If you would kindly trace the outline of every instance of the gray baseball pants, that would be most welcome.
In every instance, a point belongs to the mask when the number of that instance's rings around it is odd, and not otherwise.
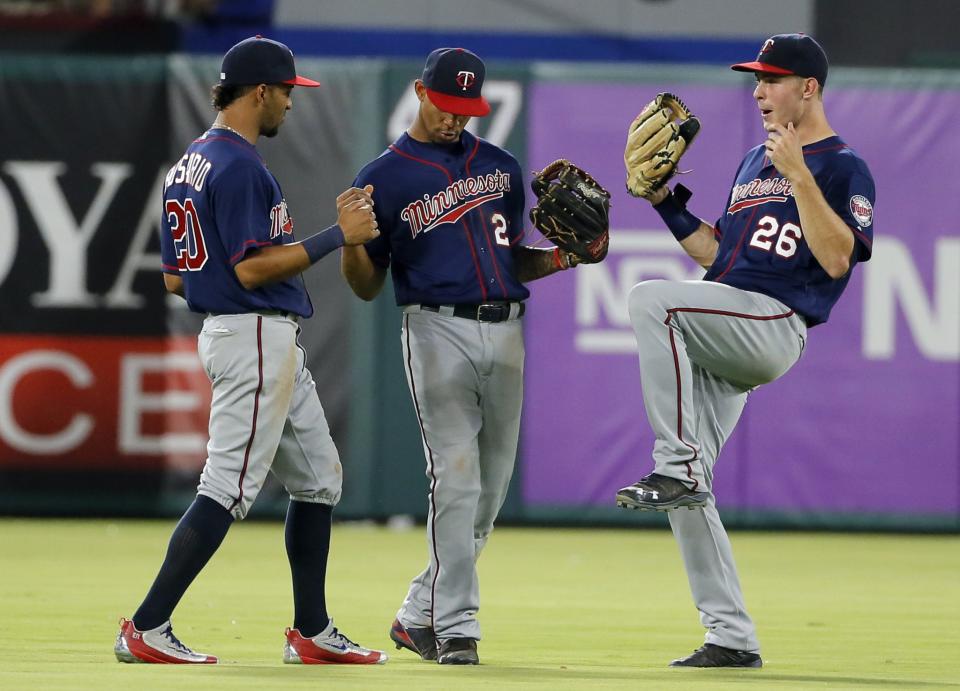
[[[213,387],[209,426],[208,457],[201,476],[198,493],[219,502],[239,520],[245,517],[271,471],[284,486],[293,500],[336,505],[340,498],[342,485],[342,467],[310,372],[305,366],[305,353],[298,343],[299,326],[294,319],[276,314],[212,314],[205,319],[198,341],[198,354]]]
[[[760,649],[753,622],[746,610],[729,539],[718,514],[712,492],[714,463],[737,423],[751,389],[782,376],[801,356],[806,340],[806,325],[802,318],[776,299],[713,282],[656,280],[639,283],[629,292],[628,307],[638,346],[643,398],[649,422],[656,436],[653,452],[654,472],[682,481],[691,490],[711,492],[706,507],[671,511],[668,518],[683,559],[693,597],[706,631],[705,642],[739,650],[756,652]]]
[[[477,613],[480,603],[476,561],[493,528],[494,521],[504,501],[514,467],[519,435],[523,382],[524,345],[520,318],[492,324],[419,309],[419,305],[406,307],[401,335],[404,363],[411,394],[421,428],[429,487],[427,535],[429,559],[426,569],[413,579],[397,617],[405,627],[433,627],[437,638],[481,638]]]

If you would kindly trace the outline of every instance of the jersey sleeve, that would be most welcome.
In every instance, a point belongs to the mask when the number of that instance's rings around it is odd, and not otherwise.
[[[179,266],[176,254],[176,249],[174,243],[170,226],[170,217],[166,210],[167,201],[164,197],[162,200],[160,231],[161,259],[161,272],[179,275]]]
[[[391,227],[389,217],[389,211],[386,207],[386,195],[381,186],[376,183],[368,173],[365,168],[357,175],[352,186],[362,189],[367,184],[373,185],[374,189],[372,196],[374,203],[374,212],[381,234],[363,245],[372,262],[380,268],[386,268],[390,265],[391,257],[391,249],[389,239]]]
[[[855,239],[854,261],[861,262],[869,260],[872,254],[873,230],[873,208],[875,201],[875,186],[873,180],[868,171],[855,169],[832,177],[824,193],[828,203],[853,232]]]
[[[252,161],[239,161],[220,175],[213,197],[214,212],[220,236],[228,257],[229,264],[233,266],[242,261],[250,250],[272,244],[269,236],[271,225],[270,215],[273,201],[273,188],[268,172],[260,165]]]
[[[508,236],[511,246],[519,244],[526,235],[525,224],[525,187],[521,169],[516,159],[511,159],[510,174],[510,189],[507,194],[506,207],[509,218],[509,231]]]

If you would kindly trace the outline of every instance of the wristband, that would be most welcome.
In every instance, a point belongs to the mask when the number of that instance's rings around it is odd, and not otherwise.
[[[306,251],[312,265],[334,250],[344,245],[345,241],[343,232],[339,225],[335,224],[322,231],[311,236],[305,239],[300,243]]]
[[[654,210],[659,214],[671,232],[677,240],[681,241],[696,232],[702,221],[686,209],[686,207],[677,200],[671,191],[659,204],[653,206]]]
[[[559,247],[555,247],[553,251],[553,259],[556,266],[560,270],[564,270],[570,267],[569,266],[565,266],[562,259],[562,253]]]

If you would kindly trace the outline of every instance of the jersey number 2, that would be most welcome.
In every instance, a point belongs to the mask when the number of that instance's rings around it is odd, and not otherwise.
[[[801,228],[796,224],[788,222],[780,226],[777,219],[772,216],[765,216],[760,219],[757,229],[751,237],[750,245],[769,252],[773,246],[771,238],[779,233],[775,248],[776,253],[784,258],[788,258],[794,255],[798,246],[798,242],[802,237]]]
[[[494,233],[497,244],[509,247],[510,243],[507,233],[507,223],[505,217],[499,213],[494,213],[491,219],[491,221],[494,227]]]
[[[197,212],[192,199],[187,198],[183,204],[176,200],[167,200],[165,207],[175,245],[179,271],[197,271],[203,268],[207,260],[208,256]]]

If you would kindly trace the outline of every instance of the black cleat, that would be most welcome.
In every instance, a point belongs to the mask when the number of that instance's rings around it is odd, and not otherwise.
[[[405,648],[430,661],[437,659],[437,642],[432,628],[426,627],[404,627],[396,618],[391,626],[390,637],[396,645],[397,649]]]
[[[467,665],[475,665],[479,664],[479,659],[477,651],[477,640],[469,638],[451,638],[440,641],[439,647],[438,664],[444,664]]]
[[[764,665],[759,654],[737,650],[707,643],[687,657],[674,660],[668,666],[675,667],[694,667],[699,668],[722,667],[745,668],[760,668]]]
[[[651,473],[635,483],[618,491],[616,498],[618,507],[642,510],[663,511],[669,511],[683,507],[691,509],[704,506],[707,502],[709,497],[709,492],[695,492],[689,489],[680,481],[661,475]]]

